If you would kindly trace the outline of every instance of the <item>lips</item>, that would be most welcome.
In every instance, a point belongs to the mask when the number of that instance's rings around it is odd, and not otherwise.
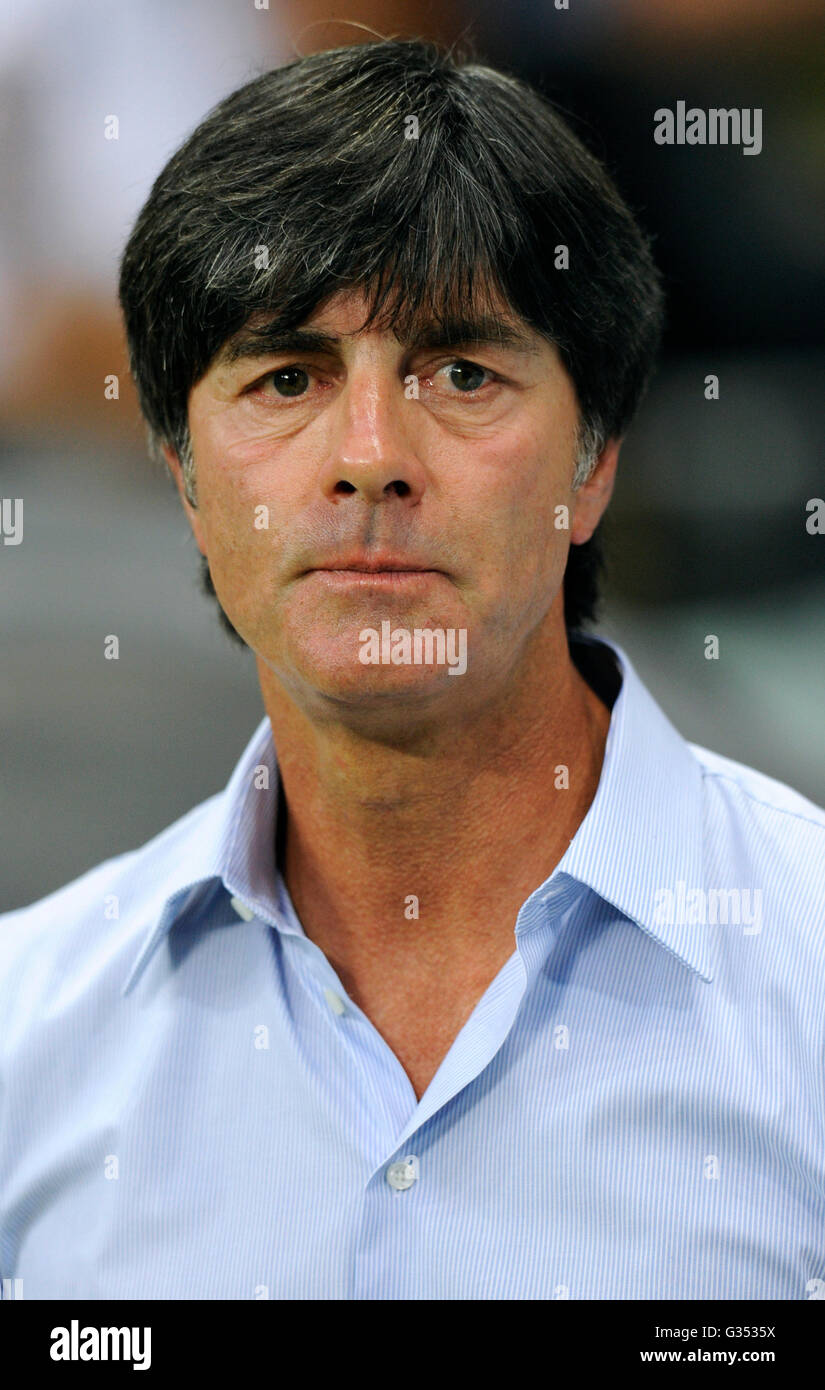
[[[386,598],[390,596],[410,596],[425,591],[444,577],[443,572],[425,566],[423,562],[397,557],[375,555],[368,557],[348,557],[331,561],[304,572],[304,577],[320,587],[339,596],[348,595],[374,596],[379,593]]]
[[[404,573],[413,572],[439,572],[425,562],[389,556],[362,556],[337,559],[311,567],[306,573],[316,570],[323,571],[352,571],[370,574],[392,572]]]

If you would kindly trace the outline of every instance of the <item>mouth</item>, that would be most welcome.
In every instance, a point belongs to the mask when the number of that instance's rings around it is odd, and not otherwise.
[[[311,577],[328,587],[339,588],[343,587],[397,589],[409,588],[429,582],[442,575],[441,571],[408,566],[400,567],[365,567],[350,565],[335,567],[313,569],[305,572],[305,577]]]
[[[376,555],[353,555],[332,559],[328,563],[308,568],[301,577],[312,576],[324,584],[332,586],[380,587],[401,588],[430,581],[443,572],[428,565],[426,561],[380,554]]]
[[[425,561],[403,556],[395,556],[389,553],[368,554],[364,553],[352,553],[338,557],[330,557],[329,561],[309,568],[307,572],[327,571],[331,572],[354,571],[367,573],[384,572],[438,572]]]

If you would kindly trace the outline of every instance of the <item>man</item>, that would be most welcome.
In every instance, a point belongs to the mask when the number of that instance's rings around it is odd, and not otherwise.
[[[661,290],[645,239],[604,171],[538,95],[508,76],[407,41],[316,54],[254,80],[218,106],[162,170],[124,251],[120,288],[134,374],[153,444],[167,459],[227,627],[255,656],[266,713],[226,787],[153,840],[0,922],[0,1002],[4,1024],[0,1134],[0,1272],[33,1298],[532,1299],[811,1297],[825,1277],[825,1187],[823,1058],[825,813],[787,787],[681,740],[620,650],[579,630],[594,608],[598,524],[610,500],[621,441],[645,390],[661,327]]]

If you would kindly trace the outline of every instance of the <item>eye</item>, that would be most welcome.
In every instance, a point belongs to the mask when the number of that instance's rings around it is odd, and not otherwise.
[[[460,394],[470,394],[480,389],[484,384],[484,376],[492,377],[492,373],[478,364],[465,359],[457,359],[438,370],[436,376],[446,373],[451,386],[455,387]]]
[[[303,367],[296,365],[290,365],[270,373],[261,381],[261,387],[270,381],[274,384],[277,393],[285,397],[294,397],[302,395],[306,391],[309,381],[309,374]]]

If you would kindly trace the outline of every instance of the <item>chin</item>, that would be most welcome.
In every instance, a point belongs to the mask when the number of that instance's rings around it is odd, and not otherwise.
[[[411,716],[454,701],[462,681],[449,676],[443,667],[364,665],[348,651],[346,659],[326,659],[316,650],[295,652],[289,659],[272,664],[272,668],[298,704],[321,716],[325,714],[367,728],[372,722],[409,727]]]

